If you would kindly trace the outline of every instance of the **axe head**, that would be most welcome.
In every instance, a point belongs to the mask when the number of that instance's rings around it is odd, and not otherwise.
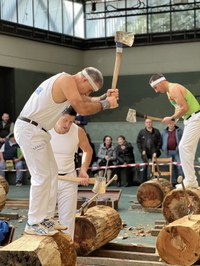
[[[134,34],[131,32],[129,32],[117,31],[115,37],[115,42],[118,43],[123,44],[130,47],[133,45],[134,39]]]
[[[106,179],[105,177],[97,176],[96,179],[95,183],[92,190],[94,193],[103,194],[106,192]]]
[[[136,122],[136,110],[134,109],[129,108],[126,119],[127,122],[134,123]]]

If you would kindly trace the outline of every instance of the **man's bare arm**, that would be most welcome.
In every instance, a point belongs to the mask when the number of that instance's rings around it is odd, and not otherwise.
[[[88,169],[91,162],[93,151],[89,143],[88,138],[85,132],[82,128],[79,127],[78,130],[79,142],[79,146],[83,152],[82,159],[82,163],[80,173],[80,175],[87,172]]]
[[[73,77],[65,74],[65,75],[60,76],[55,82],[53,88],[53,97],[54,101],[59,103],[63,102],[67,99],[74,109],[81,115],[89,115],[97,113],[101,111],[102,111],[102,106],[100,102],[98,101],[85,100],[88,98],[86,96],[84,100],[83,101],[83,97],[80,94],[77,87],[76,83]],[[110,104],[110,109],[118,107],[118,104],[116,98],[112,96],[108,100]]]

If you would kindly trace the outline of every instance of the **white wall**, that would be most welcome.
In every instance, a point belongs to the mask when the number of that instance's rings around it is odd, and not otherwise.
[[[188,43],[159,45],[145,46],[135,47],[127,48],[123,48],[123,53],[122,62],[120,70],[120,75],[129,75],[146,74],[150,74],[156,72],[167,73],[200,71],[200,62],[199,58],[200,52],[200,42],[194,42],[192,43]],[[95,63],[96,67],[100,69],[105,76],[111,76],[113,73],[115,58],[115,49],[109,49],[103,50],[104,49],[96,51],[88,51],[84,52],[84,65],[92,65]]]
[[[80,70],[83,66],[83,60],[82,51],[75,49],[67,48],[50,44],[28,40],[21,38],[13,37],[0,34],[0,66],[11,67],[15,68],[35,71],[40,72],[55,73],[65,71],[71,73],[75,73]]]
[[[80,70],[83,66],[93,66],[99,68],[105,76],[112,76],[114,67],[115,57],[115,48],[111,49],[103,49],[88,51],[80,51],[76,49],[69,48],[28,40],[21,38],[13,37],[0,34],[0,66],[3,66],[42,72],[55,73],[62,71],[65,71],[71,73],[75,73]],[[120,75],[128,75],[147,74],[157,72],[169,73],[178,72],[200,71],[200,62],[199,58],[200,50],[200,46],[199,42],[192,42],[190,43],[145,46],[135,47],[127,48],[126,46],[123,50],[122,64],[120,70]]]

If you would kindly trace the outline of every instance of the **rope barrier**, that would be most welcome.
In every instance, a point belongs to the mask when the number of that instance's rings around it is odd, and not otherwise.
[[[112,169],[119,168],[134,167],[147,166],[151,166],[153,163],[151,162],[147,163],[135,163],[119,165],[103,166],[93,166],[88,168],[93,171],[94,171],[102,169]],[[179,162],[173,162],[171,163],[155,163],[153,164],[156,165],[162,166],[165,165],[169,165],[171,164],[181,166],[181,163]],[[14,169],[10,170],[4,169],[6,170],[0,170],[0,171],[9,172],[15,172],[19,171],[26,172],[30,170],[26,169],[20,169],[18,170]],[[200,166],[198,165],[194,165],[194,168],[200,168]],[[78,168],[75,170],[80,170],[80,168]]]

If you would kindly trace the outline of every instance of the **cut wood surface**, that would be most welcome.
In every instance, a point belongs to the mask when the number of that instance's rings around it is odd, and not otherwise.
[[[143,183],[138,187],[137,194],[137,198],[139,203],[145,208],[156,208],[161,206],[164,198],[166,194],[172,190],[173,188],[169,181],[166,179],[162,178],[156,179],[158,178],[154,178]]]
[[[75,247],[78,255],[86,255],[117,237],[122,227],[122,222],[120,217],[117,211],[112,208],[108,206],[98,205],[88,209],[84,216],[77,216],[75,223],[75,235],[74,237]]]
[[[6,195],[9,191],[9,185],[6,179],[2,176],[0,176],[0,183],[3,187],[6,193]]]
[[[165,196],[165,197],[163,201],[163,215],[168,223],[170,223],[174,221],[183,217],[188,214],[188,203],[183,190],[179,190],[175,189],[171,191]],[[188,196],[189,200],[193,206],[193,214],[200,214],[200,189],[186,189],[186,192]]]
[[[0,185],[0,211],[4,208],[6,201],[6,194],[5,190],[1,184]]]
[[[159,256],[165,261],[170,264],[177,265],[188,266],[192,265],[199,260],[200,256],[200,215],[192,215],[190,221],[187,215],[171,223],[162,229],[158,235],[156,245]]]
[[[36,265],[41,266],[76,266],[76,253],[74,247],[73,241],[72,241],[70,236],[62,233],[58,233],[52,237],[46,236],[24,235],[20,238],[6,246],[0,249],[0,265],[4,265],[15,266],[17,265],[28,266]]]

